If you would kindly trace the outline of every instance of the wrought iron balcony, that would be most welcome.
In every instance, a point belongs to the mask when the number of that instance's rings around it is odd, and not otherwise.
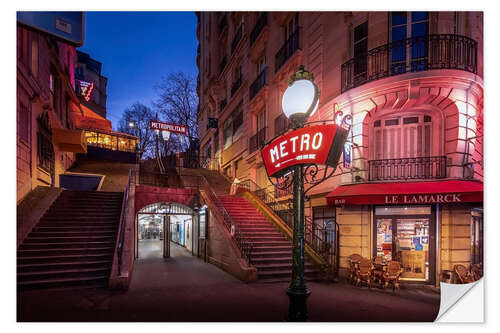
[[[266,83],[266,69],[263,69],[256,79],[251,85],[249,89],[249,94],[250,100],[252,100]]]
[[[477,42],[464,36],[450,34],[430,35],[414,37],[383,45],[368,51],[366,54],[351,59],[341,66],[341,89],[342,93],[348,90],[372,81],[391,76],[412,72],[440,69],[455,69],[462,70],[477,74]]]
[[[434,156],[430,157],[400,158],[393,159],[373,160],[369,160],[369,181],[395,180],[429,179],[438,179],[446,177],[446,156]]]
[[[265,144],[266,138],[266,127],[263,128],[256,132],[256,134],[251,137],[250,136],[249,147],[249,153],[251,153],[259,149]]]
[[[233,54],[241,39],[243,34],[243,24],[241,24],[236,32],[232,42],[231,45],[231,54]]]
[[[219,66],[219,73],[221,74],[225,68],[227,64],[227,56],[224,56]]]
[[[250,45],[254,45],[253,44],[256,40],[265,26],[267,25],[267,12],[263,12],[259,17],[255,25],[250,34]]]
[[[276,52],[275,59],[275,74],[295,52],[295,51],[299,49],[299,27],[297,27],[293,33],[287,40],[277,53]]]
[[[236,92],[240,87],[242,84],[242,78],[240,75],[233,84],[231,88],[231,97],[233,97]]]

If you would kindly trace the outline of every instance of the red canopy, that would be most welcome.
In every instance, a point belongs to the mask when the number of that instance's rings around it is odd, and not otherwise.
[[[448,181],[436,181],[404,183],[369,183],[340,186],[326,196],[328,205],[358,204],[356,205],[369,204],[423,204],[442,203],[465,202],[483,202],[483,183],[476,181],[450,180]]]

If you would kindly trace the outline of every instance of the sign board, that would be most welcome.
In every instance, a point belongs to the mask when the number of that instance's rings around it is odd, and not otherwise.
[[[81,96],[87,101],[91,100],[90,99],[90,97],[94,87],[94,83],[93,82],[89,82],[77,80],[80,89],[79,90]]]
[[[296,165],[305,165],[314,164],[327,165],[336,167],[347,136],[347,131],[343,128],[335,124],[324,124],[304,127],[287,133],[273,140],[262,149],[262,156],[267,172],[270,177],[279,177],[288,171],[292,167]]]
[[[82,46],[84,42],[85,22],[85,12],[56,12],[40,11],[36,12],[30,11],[17,11],[17,22],[64,40],[64,41],[76,46]]]
[[[187,134],[187,128],[185,125],[173,124],[154,120],[150,120],[150,128],[154,130],[167,131],[175,133],[183,134]]]
[[[346,142],[344,145],[343,158],[343,167],[346,168],[351,168],[351,163],[352,149],[352,145],[350,142]]]

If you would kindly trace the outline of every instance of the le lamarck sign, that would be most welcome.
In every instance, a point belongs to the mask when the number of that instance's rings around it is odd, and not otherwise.
[[[172,132],[174,133],[187,134],[187,129],[185,125],[181,125],[168,123],[159,121],[151,120],[150,123],[150,128],[156,130],[162,130]]]
[[[347,131],[341,127],[335,124],[325,124],[304,127],[289,132],[273,140],[262,149],[262,156],[267,172],[270,177],[279,177],[288,171],[290,167],[297,165],[319,164],[336,167],[344,146],[347,135]]]

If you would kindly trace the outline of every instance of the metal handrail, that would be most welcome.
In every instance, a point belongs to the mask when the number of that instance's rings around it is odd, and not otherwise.
[[[118,274],[121,275],[122,255],[124,239],[124,233],[125,227],[124,225],[127,217],[126,212],[126,208],[128,200],[129,191],[132,173],[132,169],[129,169],[128,182],[124,192],[124,195],[122,201],[122,207],[120,216],[119,229],[118,245],[117,249],[118,263]]]
[[[328,242],[328,230],[326,226],[320,227],[313,225],[311,218],[306,216],[304,221],[305,227],[305,242],[319,255],[327,262],[327,268],[332,266],[332,260],[335,264],[335,273],[338,273],[339,258],[338,257],[339,252],[338,251],[339,246],[338,241],[339,227],[336,221],[334,221],[335,235],[333,246]],[[272,191],[261,188],[253,181],[249,179],[245,179],[237,185],[251,192],[255,195],[277,214],[287,225],[291,229],[293,230],[293,220],[294,214],[292,204],[288,201],[280,201],[275,198]]]
[[[299,49],[299,31],[300,27],[298,25],[294,31],[285,42],[280,49],[275,55],[275,72],[276,74],[279,70],[295,52],[295,51]]]
[[[196,185],[189,185],[185,184],[185,187],[192,187],[203,188],[207,194],[210,200],[214,204],[218,211],[221,215],[223,224],[227,231],[231,234],[233,242],[237,246],[240,251],[242,258],[246,260],[249,265],[251,265],[251,260],[250,253],[253,249],[253,245],[244,237],[240,229],[225,208],[223,204],[213,190],[206,179],[203,175],[196,176],[190,175],[192,177],[197,177]],[[181,176],[183,178],[185,177]]]

